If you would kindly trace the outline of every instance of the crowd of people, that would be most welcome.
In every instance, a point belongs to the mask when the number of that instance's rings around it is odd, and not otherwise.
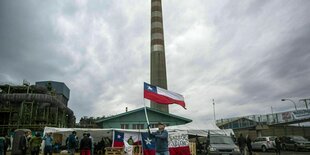
[[[246,151],[249,155],[251,155],[253,154],[252,145],[252,140],[250,136],[251,135],[247,135],[246,139],[241,133],[238,138],[238,139],[233,138],[238,145],[240,150],[241,154],[244,155]],[[276,154],[279,154],[280,155],[281,151],[281,142],[279,138],[275,138],[275,148]]]
[[[55,141],[51,132],[47,133],[42,137],[40,132],[36,132],[33,137],[31,132],[25,132],[20,136],[17,150],[19,150],[22,155],[30,154],[33,155],[39,155],[42,147],[44,155],[51,155],[55,152],[57,153],[61,153],[61,151],[65,151],[71,155],[73,155],[78,152],[82,155],[105,154],[105,147],[109,147],[112,145],[112,141],[107,137],[103,137],[98,143],[94,143],[94,141],[90,133],[83,133],[83,136],[80,141],[75,131],[73,131],[67,138],[64,146],[59,142]],[[7,150],[11,147],[11,139],[7,136],[0,136],[0,155],[6,155]]]

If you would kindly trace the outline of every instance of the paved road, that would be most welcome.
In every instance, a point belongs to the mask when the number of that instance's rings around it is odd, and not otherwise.
[[[287,151],[283,151],[282,150],[281,155],[310,155],[310,154],[309,150],[308,152],[299,152]],[[253,152],[253,155],[276,155],[276,153],[271,151],[269,152]],[[196,153],[198,154],[196,155],[207,155],[202,153],[203,154]]]
[[[283,151],[282,150],[281,155],[309,155],[310,153],[310,152],[299,152],[287,151]],[[265,153],[261,152],[254,152],[254,154],[252,155],[276,155],[276,153],[274,152],[263,152]]]

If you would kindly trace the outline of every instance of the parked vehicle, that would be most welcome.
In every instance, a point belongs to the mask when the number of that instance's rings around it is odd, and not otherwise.
[[[222,135],[218,134],[220,135],[212,135],[208,136],[207,143],[207,150],[208,154],[213,155],[240,155],[240,150],[238,146],[236,145],[235,144],[230,136]]]
[[[260,150],[264,152],[268,151],[269,150],[273,150],[277,149],[275,147],[275,138],[277,137],[272,136],[268,136],[266,137],[258,137],[253,141],[251,145],[252,145],[252,149],[255,150]]]
[[[292,150],[296,151],[303,150],[310,150],[310,141],[301,136],[285,136],[287,137],[283,137],[282,146],[283,150]]]

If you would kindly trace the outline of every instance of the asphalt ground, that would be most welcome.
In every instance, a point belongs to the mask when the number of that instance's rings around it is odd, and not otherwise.
[[[301,152],[287,151],[282,151],[280,155],[310,155],[310,151],[306,152],[300,151]],[[262,152],[254,151],[252,155],[277,155],[274,151]],[[199,154],[199,153],[196,155],[206,155],[202,153],[203,154]],[[250,154],[245,154],[248,155]]]
[[[310,155],[310,154],[309,150],[308,152],[304,152],[300,151],[301,152],[287,151],[283,151],[282,150],[281,155]],[[276,155],[276,153],[271,151],[269,152],[253,152],[253,155]]]

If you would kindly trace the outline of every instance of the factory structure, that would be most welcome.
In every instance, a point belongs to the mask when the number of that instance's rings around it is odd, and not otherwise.
[[[68,103],[70,95],[70,90],[65,84],[61,82],[51,81],[46,81],[36,82],[35,85],[32,85],[28,82],[24,81],[22,85],[17,85],[5,83],[0,84],[0,134],[7,134],[14,131],[16,129],[29,129],[33,131],[43,131],[44,127],[48,126],[53,127],[74,127],[75,123],[75,117],[73,111],[68,107]]]
[[[165,50],[164,37],[163,20],[162,5],[162,1],[160,0],[152,0],[151,3],[151,37],[150,54],[151,56],[150,61],[151,59],[150,68],[151,73],[150,76],[150,80],[152,85],[161,87],[162,88],[167,89],[167,80],[166,69]],[[159,104],[155,102],[151,102],[151,108],[157,109],[157,110],[168,113],[169,109],[168,105]]]

